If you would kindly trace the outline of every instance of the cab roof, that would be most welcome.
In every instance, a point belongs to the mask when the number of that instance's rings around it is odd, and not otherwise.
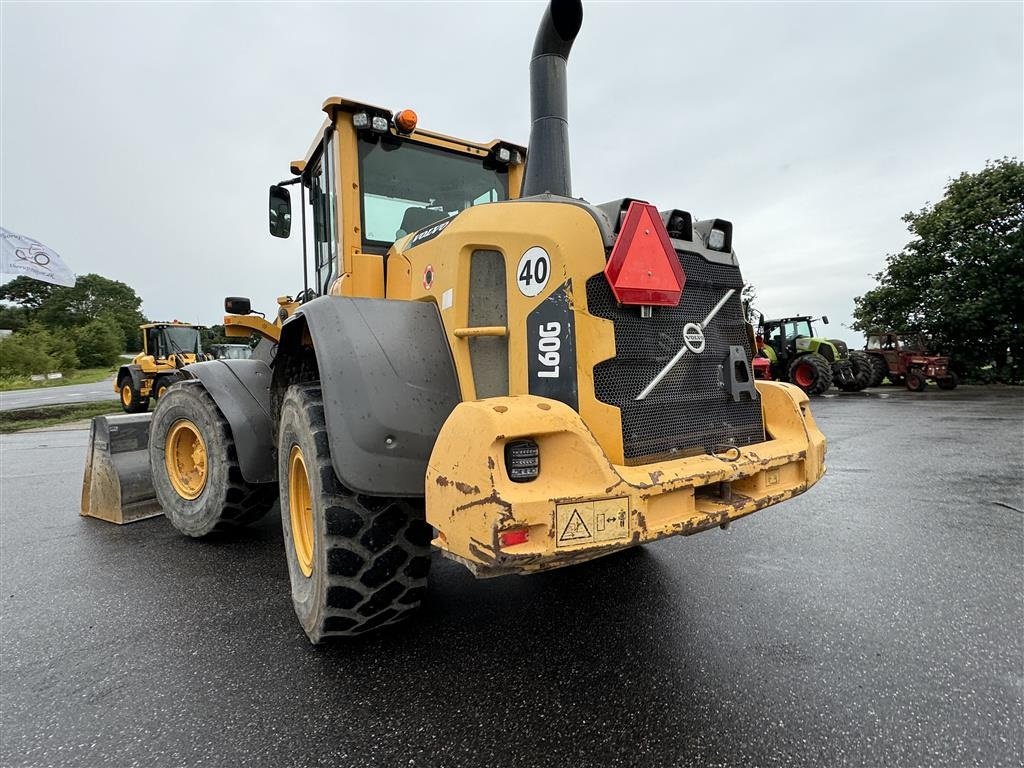
[[[326,98],[322,105],[322,110],[328,116],[319,130],[302,160],[295,160],[290,163],[290,171],[296,175],[300,175],[319,150],[324,131],[336,121],[339,111],[351,114],[364,110],[386,117],[389,123],[389,132],[396,137],[413,140],[465,154],[487,157],[499,144],[519,151],[525,160],[526,148],[514,143],[494,138],[488,142],[475,142],[460,138],[422,129],[418,127],[408,134],[400,133],[394,128],[393,121],[394,113],[390,109],[338,96]]]

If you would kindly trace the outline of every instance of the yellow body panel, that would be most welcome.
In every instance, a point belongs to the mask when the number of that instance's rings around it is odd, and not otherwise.
[[[588,278],[604,269],[605,249],[595,220],[584,208],[570,204],[524,201],[478,205],[459,214],[439,237],[406,250],[411,235],[396,243],[389,260],[389,299],[398,297],[432,301],[441,308],[441,316],[449,339],[464,400],[477,398],[467,339],[473,334],[455,332],[469,327],[470,261],[475,250],[492,250],[503,254],[505,260],[509,328],[509,395],[528,394],[527,339],[515,318],[523,318],[565,283],[571,282],[570,301],[575,312],[577,369],[580,413],[586,423],[592,425],[599,444],[613,461],[622,462],[621,427],[618,409],[600,402],[595,395],[592,374],[594,365],[615,355],[612,322],[587,314],[585,284]],[[542,246],[550,257],[552,273],[543,292],[533,298],[525,296],[517,290],[516,269],[521,256],[532,247]],[[430,267],[433,278],[429,288],[424,288],[424,274]],[[450,306],[444,295],[450,290]]]
[[[805,491],[824,474],[825,440],[809,412],[807,396],[796,387],[785,383],[757,381],[769,440],[742,448],[726,457],[706,455],[627,467],[610,460],[576,412],[561,403],[529,395],[460,403],[443,427],[429,462],[426,484],[427,520],[438,532],[433,544],[480,576],[542,570],[584,561],[616,550],[677,534],[690,534],[716,527]],[[513,483],[504,472],[504,443],[521,436],[538,441],[542,465],[538,479],[527,483]],[[529,528],[529,541],[503,548],[499,538],[502,531]]]

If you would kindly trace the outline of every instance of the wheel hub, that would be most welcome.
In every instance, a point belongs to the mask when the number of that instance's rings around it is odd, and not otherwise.
[[[174,489],[181,497],[191,500],[197,498],[205,488],[208,468],[208,458],[205,443],[196,425],[186,419],[175,421],[168,432],[165,445],[165,461],[168,477]]]
[[[289,455],[288,491],[289,495],[289,511],[293,546],[299,568],[303,575],[307,577],[312,575],[314,540],[312,506],[312,500],[307,473],[302,452],[298,445],[293,445]]]
[[[797,366],[794,372],[795,383],[799,386],[803,387],[807,387],[812,385],[814,381],[814,376],[810,365],[806,363]]]

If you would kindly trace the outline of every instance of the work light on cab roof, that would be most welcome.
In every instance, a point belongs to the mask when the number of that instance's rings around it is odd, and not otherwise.
[[[622,223],[618,237],[604,271],[615,298],[620,305],[659,306],[675,307],[679,304],[686,277],[660,215],[654,206],[640,201],[631,201]]]

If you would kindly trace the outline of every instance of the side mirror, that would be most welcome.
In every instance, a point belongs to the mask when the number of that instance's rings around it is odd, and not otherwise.
[[[291,220],[290,197],[289,191],[280,185],[274,185],[269,188],[269,230],[272,237],[287,238],[290,233]]]
[[[243,297],[226,297],[224,301],[224,307],[226,314],[245,315],[251,314],[251,302],[249,298]]]
[[[821,318],[822,323],[826,325],[828,325],[829,324],[829,320],[827,316],[823,315]]]

